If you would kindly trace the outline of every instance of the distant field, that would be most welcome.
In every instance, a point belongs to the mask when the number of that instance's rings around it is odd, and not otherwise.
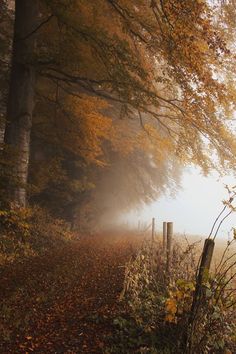
[[[190,244],[197,242],[199,242],[196,246],[196,251],[200,257],[201,252],[203,248],[205,238],[201,236],[193,235],[175,235],[175,237],[176,241],[183,245],[183,247],[187,246],[187,242]],[[212,264],[212,270],[214,270],[220,262],[222,258],[223,254],[226,249],[228,240],[216,238]],[[234,254],[234,255],[231,259],[229,264],[236,262],[236,239],[230,246],[225,253],[224,258],[230,256]],[[236,265],[235,265],[232,270],[236,270]]]
[[[174,241],[175,241],[180,244],[183,248],[186,248],[188,244],[191,244],[196,243],[196,247],[195,249],[197,254],[200,256],[201,252],[203,248],[205,238],[202,236],[196,235],[192,235],[174,234]],[[227,246],[227,240],[225,239],[216,238],[212,265],[213,269],[220,261],[225,250]],[[236,262],[236,240],[235,240],[228,250],[226,254],[231,255],[235,252],[235,256],[232,259],[232,261]],[[150,232],[149,232],[142,236],[145,239],[151,239]],[[161,233],[157,233],[157,240],[161,242],[162,242],[162,235]]]
[[[223,253],[227,246],[227,242],[229,242],[225,239],[222,239],[216,238],[215,243],[214,258],[214,262],[216,262],[220,260],[223,254]],[[202,250],[205,238],[201,236],[187,235],[186,234],[187,240],[188,238],[189,243],[198,242],[196,241],[201,241],[198,246],[197,249]],[[226,252],[231,254],[236,252],[236,240],[230,247],[230,249]],[[178,236],[179,239],[184,241],[184,237],[182,236]]]
[[[151,234],[150,230],[144,233],[128,230],[130,231],[124,231],[120,233],[109,234],[107,240],[112,239],[113,242],[117,238],[122,238],[125,242],[132,238],[133,246],[135,242],[137,248],[142,246],[143,241],[151,241]],[[174,241],[181,245],[181,248],[186,249],[188,245],[196,243],[195,249],[196,257],[200,257],[201,252],[203,248],[205,237],[197,235],[193,235],[173,234]],[[220,238],[216,238],[212,264],[212,270],[214,270],[217,266],[221,260],[223,254],[227,246],[227,240]],[[231,262],[236,262],[236,239],[227,251],[225,255],[229,256],[235,254],[233,258],[232,256]],[[162,244],[162,234],[157,232],[156,236],[156,240]],[[105,237],[104,235],[99,237]]]

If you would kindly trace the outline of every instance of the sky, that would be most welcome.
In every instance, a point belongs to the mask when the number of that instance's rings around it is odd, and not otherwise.
[[[133,211],[126,217],[132,226],[138,225],[138,220],[142,220],[143,227],[151,222],[152,217],[155,217],[157,230],[162,230],[162,221],[174,221],[174,230],[179,233],[189,235],[195,235],[208,236],[215,219],[223,207],[222,201],[228,198],[228,193],[224,186],[227,184],[232,187],[236,184],[236,178],[232,176],[228,176],[220,179],[216,173],[206,177],[201,174],[199,169],[195,168],[190,168],[184,171],[182,182],[182,188],[176,195],[174,199],[173,196],[165,195],[157,201],[139,211]],[[236,227],[236,212],[228,217],[224,222],[218,234],[218,238],[228,238],[228,234],[233,227]]]

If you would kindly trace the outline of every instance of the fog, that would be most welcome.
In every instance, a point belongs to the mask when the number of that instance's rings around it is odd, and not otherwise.
[[[222,201],[228,198],[228,193],[225,187],[227,183],[229,187],[236,185],[236,180],[234,176],[220,177],[214,173],[207,177],[203,176],[198,168],[189,168],[184,171],[182,178],[182,188],[176,193],[175,197],[165,194],[155,202],[139,210],[133,211],[121,217],[121,221],[128,222],[131,227],[138,225],[139,220],[143,223],[143,227],[151,222],[151,218],[155,216],[157,230],[161,230],[163,221],[173,221],[175,231],[179,233],[183,233],[195,235],[208,236],[213,223],[223,206]],[[218,238],[227,238],[232,227],[236,227],[236,213],[232,213],[223,223],[218,234]]]

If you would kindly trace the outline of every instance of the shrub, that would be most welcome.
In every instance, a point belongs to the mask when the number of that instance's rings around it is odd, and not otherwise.
[[[189,331],[192,304],[195,288],[198,259],[196,248],[197,244],[189,245],[183,249],[179,244],[174,246],[171,272],[167,272],[163,251],[159,243],[145,243],[135,259],[127,264],[124,288],[121,296],[123,303],[127,308],[127,312],[122,317],[115,321],[118,341],[111,351],[125,353],[133,352],[142,353],[187,353],[186,348],[186,340],[192,342],[188,353],[222,353],[227,349],[230,354],[236,352],[235,332],[236,326],[236,303],[234,275],[233,269],[235,262],[230,262],[236,255],[226,256],[226,251],[215,272],[211,274],[204,286],[204,296],[199,306],[199,310],[194,322],[193,330]]]
[[[62,220],[52,218],[46,211],[38,207],[26,208],[20,208],[12,206],[7,210],[0,210],[0,264],[2,264],[13,261],[20,257],[33,256],[60,244],[65,242],[73,237],[72,233],[68,229],[68,225]]]

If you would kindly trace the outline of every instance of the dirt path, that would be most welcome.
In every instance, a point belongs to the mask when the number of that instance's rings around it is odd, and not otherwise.
[[[124,266],[126,262],[134,252],[134,248],[138,241],[133,238],[115,237],[98,237],[78,241],[43,257],[38,257],[17,266],[11,266],[2,270],[0,288],[1,314],[0,331],[2,335],[0,347],[0,353],[56,353],[103,353],[113,329],[112,323],[117,309],[117,300],[122,289],[124,273]]]

